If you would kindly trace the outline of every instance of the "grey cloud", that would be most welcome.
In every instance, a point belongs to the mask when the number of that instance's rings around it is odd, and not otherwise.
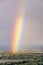
[[[37,48],[37,49],[41,47],[42,46],[43,48],[43,0],[26,0],[27,2],[26,9],[24,17],[25,21],[24,19],[24,24],[22,34],[20,43],[22,43],[20,45],[21,49],[26,49],[33,48]],[[19,7],[20,9],[22,5],[22,1],[20,0],[0,0],[0,50],[2,46],[3,49],[5,49],[7,46],[10,47],[10,35],[13,24],[13,19],[14,21],[18,13]],[[25,1],[24,2],[25,4]],[[4,47],[5,45],[5,48]]]

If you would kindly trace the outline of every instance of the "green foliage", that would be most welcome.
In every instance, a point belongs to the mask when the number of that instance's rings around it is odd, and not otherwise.
[[[3,59],[5,59],[10,60],[8,59],[12,60],[10,59],[16,60],[14,59],[20,60],[24,60],[22,61],[17,63],[13,62],[0,63],[0,65],[43,65],[43,54],[37,53],[33,53],[29,54],[9,54],[5,55],[7,54],[3,55],[2,59],[1,57],[0,60]],[[28,61],[25,61],[26,60]]]

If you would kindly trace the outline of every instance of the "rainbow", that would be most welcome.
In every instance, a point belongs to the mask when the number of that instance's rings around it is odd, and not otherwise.
[[[14,28],[13,29],[13,34],[12,47],[12,51],[13,53],[17,53],[19,49],[17,48],[19,48],[20,40],[22,33],[23,26],[24,20],[24,15],[25,11],[23,10],[26,8],[21,8],[23,9],[19,11],[18,16],[16,19]]]

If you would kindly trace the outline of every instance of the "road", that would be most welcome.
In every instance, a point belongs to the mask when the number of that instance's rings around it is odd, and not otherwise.
[[[27,61],[25,60],[6,60],[2,59],[4,60],[0,60],[0,63],[4,63],[9,62],[20,63],[18,62],[22,63],[23,61]]]

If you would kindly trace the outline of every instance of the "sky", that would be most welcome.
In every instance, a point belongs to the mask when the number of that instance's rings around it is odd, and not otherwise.
[[[27,1],[25,14],[24,17],[24,22],[23,26],[24,24],[21,37],[20,42],[19,49],[21,50],[25,49],[26,50],[32,50],[33,49],[38,50],[36,49],[41,50],[43,50],[43,0],[26,0]],[[13,24],[15,21],[14,21],[17,16],[17,14],[19,10],[23,3],[25,3],[25,0],[22,1],[23,0],[0,0],[0,50],[10,50],[11,46],[11,37],[12,33],[11,35],[12,32]]]

